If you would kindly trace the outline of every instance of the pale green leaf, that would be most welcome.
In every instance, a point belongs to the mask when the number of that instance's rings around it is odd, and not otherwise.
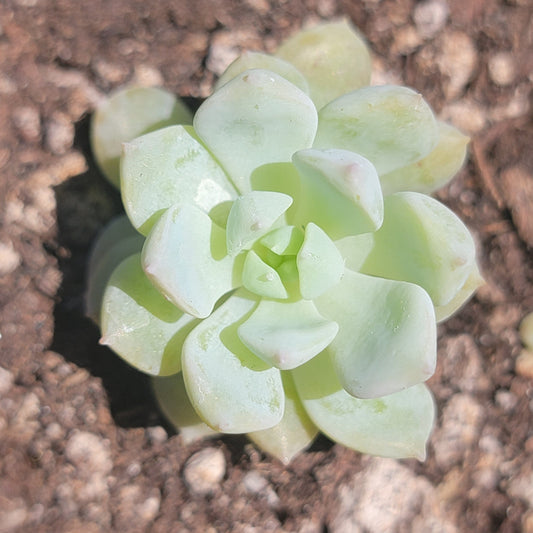
[[[304,407],[312,420],[318,428],[334,441],[363,453],[394,458],[416,458],[424,461],[426,453],[425,447],[434,422],[435,410],[434,400],[425,385],[421,384],[381,398],[371,399],[359,399],[352,396],[343,389],[332,366],[327,353],[324,352],[312,360],[292,371],[297,390]]]
[[[438,144],[427,156],[409,165],[395,170],[380,177],[383,193],[387,195],[399,191],[416,191],[429,194],[443,186],[458,172],[465,160],[469,138],[452,126],[442,122],[438,122],[439,132]]]
[[[250,248],[253,243],[268,232],[274,224],[292,204],[292,198],[286,194],[267,191],[252,191],[237,198],[234,202],[229,213],[226,226],[227,249],[230,256],[235,256],[243,249]]]
[[[143,267],[147,275],[157,288],[175,305],[186,312],[200,318],[205,318],[210,314],[219,298],[235,287],[234,279],[238,276],[234,275],[235,261],[227,255],[225,234],[224,230],[214,224],[208,215],[197,207],[188,204],[182,205],[178,204],[171,207],[163,214],[147,237],[143,250]]]
[[[318,109],[339,96],[369,84],[371,72],[371,61],[369,52],[363,39],[351,24],[346,19],[341,21],[326,23],[297,33],[282,44],[277,51],[277,55],[295,65],[303,74],[309,83],[311,96]]]
[[[447,319],[457,311],[469,300],[476,290],[484,284],[484,280],[481,275],[478,267],[475,262],[464,284],[455,295],[450,302],[444,305],[435,307],[435,311],[437,322],[441,322]]]
[[[90,133],[91,145],[94,157],[103,173],[116,187],[120,187],[119,163],[122,150],[122,144],[151,131],[175,124],[192,124],[192,114],[184,104],[172,94],[159,88],[152,88],[132,87],[120,90],[105,100],[97,109],[92,117]]]
[[[312,422],[304,409],[298,396],[291,375],[287,372],[281,373],[285,394],[285,408],[283,416],[280,422],[271,428],[250,433],[246,436],[261,449],[277,458],[286,465],[300,452],[309,446],[319,431]]]
[[[299,280],[300,292],[303,298],[308,299],[312,299],[320,295],[335,285],[340,280],[344,270],[344,260],[339,251],[333,242],[324,231],[313,223],[308,223],[305,229],[304,241],[297,255],[296,262],[299,275]]]
[[[293,302],[280,302],[263,300],[244,323],[238,329],[239,338],[249,349],[268,363],[283,370],[292,369],[304,363],[316,355],[329,345],[337,333],[339,327],[335,322],[325,319],[317,310],[313,302],[304,300]]]
[[[307,95],[295,86],[277,74],[264,70],[257,69],[244,72],[224,85],[202,104],[194,118],[194,127],[200,137],[224,167],[240,192],[244,193],[250,191],[250,175],[255,168],[266,163],[289,162],[293,153],[298,150],[310,147],[315,136],[317,124],[317,112],[312,102]]]
[[[279,58],[265,53],[249,51],[245,51],[241,56],[231,63],[218,80],[215,86],[215,90],[217,90],[235,77],[244,72],[251,69],[260,69],[274,72],[301,89],[304,93],[309,94],[309,87],[305,78],[291,63]]]
[[[415,283],[424,288],[430,295],[435,306],[447,305],[464,285],[475,263],[475,247],[473,239],[463,222],[448,208],[433,198],[416,192],[401,192],[385,197],[385,214],[383,226],[373,234],[374,245],[359,271],[372,275]]]
[[[323,316],[339,323],[339,332],[327,349],[343,388],[352,395],[361,398],[375,398],[393,393],[424,381],[434,373],[436,361],[436,325],[433,304],[427,293],[417,285],[373,277],[346,270],[341,282],[315,301],[317,308]]]
[[[190,203],[207,212],[222,203],[232,200],[236,195],[235,190],[218,164],[196,137],[192,127],[174,126],[150,133],[124,145],[124,153],[121,164],[121,180],[122,196],[125,209],[133,225],[145,236],[157,220],[166,209],[176,203]]]
[[[380,175],[415,162],[428,155],[436,146],[438,139],[438,127],[432,111],[420,94],[408,88],[399,86],[374,86],[363,88],[342,96],[325,106],[319,113],[319,124],[314,147],[321,149],[345,149],[359,154],[371,161]]]
[[[87,291],[85,297],[85,312],[95,323],[99,323],[101,304],[104,290],[113,271],[123,259],[141,250],[144,239],[133,227],[126,216],[121,215],[111,221],[98,236],[91,250],[87,272]]]
[[[244,287],[255,294],[269,298],[287,299],[288,294],[276,270],[266,263],[252,250],[247,253],[242,274],[242,283]]]
[[[126,259],[114,270],[103,296],[101,322],[102,337],[101,344],[107,345],[130,364],[142,371],[154,375],[170,375],[180,371],[181,365],[181,349],[187,335],[197,322],[192,316],[185,314],[170,303],[154,288],[142,270],[140,254],[135,254]]]
[[[190,333],[183,347],[182,360],[184,381],[192,404],[199,415],[213,429],[226,433],[243,433],[265,429],[277,425],[282,418],[284,409],[284,393],[279,370],[268,365],[246,348],[239,338],[237,332],[239,325],[244,321],[258,302],[249,293],[236,292]]]
[[[184,383],[182,373],[178,373],[171,376],[163,377],[153,377],[151,382],[155,398],[160,409],[169,422],[179,431],[184,444],[189,444],[197,440],[204,438],[215,437],[220,434],[211,428],[203,422],[194,409],[187,394]]]
[[[378,175],[372,163],[358,154],[344,150],[322,150],[310,149],[297,152],[293,157],[293,161],[300,173],[301,187],[294,220],[296,225],[304,225],[311,221],[318,225],[333,239],[339,239],[346,236],[374,231],[383,223],[383,199]]]
[[[303,243],[304,237],[303,232],[298,228],[294,226],[284,226],[271,231],[260,240],[261,244],[279,256],[286,255],[296,255]]]

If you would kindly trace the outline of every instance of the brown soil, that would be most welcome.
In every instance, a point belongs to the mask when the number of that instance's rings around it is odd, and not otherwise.
[[[523,355],[517,329],[521,319],[533,309],[533,168],[531,100],[533,73],[533,11],[529,0],[436,0],[419,3],[409,0],[243,0],[161,0],[157,2],[134,0],[2,0],[0,12],[0,531],[87,532],[107,531],[208,532],[344,532],[418,531],[533,532],[532,356]],[[187,445],[167,426],[155,407],[145,379],[98,344],[98,330],[83,314],[84,279],[88,250],[97,232],[120,208],[120,199],[97,172],[88,147],[88,120],[96,104],[113,88],[132,82],[161,85],[184,97],[205,98],[224,65],[242,48],[270,50],[305,22],[348,15],[368,38],[382,80],[398,81],[419,89],[439,113],[472,134],[470,158],[461,175],[437,195],[463,218],[478,240],[481,268],[487,283],[461,312],[439,328],[439,369],[430,382],[440,413],[425,463],[366,458],[322,438],[286,468],[237,436]],[[183,480],[188,458],[203,447],[223,451],[225,475],[205,494]],[[422,15],[433,14],[434,27]]]

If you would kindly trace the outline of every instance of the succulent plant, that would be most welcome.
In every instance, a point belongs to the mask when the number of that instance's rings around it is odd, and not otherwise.
[[[319,431],[350,448],[379,456],[423,458],[435,415],[434,400],[424,382],[434,373],[436,358],[436,323],[458,310],[480,283],[473,239],[464,224],[443,204],[427,195],[448,181],[458,171],[466,155],[467,138],[451,126],[438,121],[420,94],[401,86],[370,86],[370,56],[362,38],[343,20],[306,30],[282,44],[276,56],[246,52],[223,73],[213,94],[200,106],[192,121],[178,99],[158,89],[128,89],[115,94],[94,116],[91,134],[95,155],[102,169],[120,188],[127,216],[111,223],[95,245],[89,270],[88,312],[101,326],[103,343],[140,370],[153,376],[154,392],[163,411],[187,440],[218,433],[246,433],[259,447],[286,462],[310,444]],[[116,178],[117,145],[123,141],[119,184]]]

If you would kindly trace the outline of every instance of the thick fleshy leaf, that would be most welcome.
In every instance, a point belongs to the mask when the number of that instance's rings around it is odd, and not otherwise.
[[[127,217],[123,215],[115,218],[104,228],[93,245],[90,255],[88,267],[87,288],[85,299],[85,312],[95,323],[99,324],[102,297],[109,278],[116,267],[125,258],[141,250],[144,239],[132,226]]]
[[[301,187],[295,219],[295,224],[304,225],[311,221],[318,225],[334,240],[350,235],[374,231],[381,226],[383,219],[383,198],[379,179],[375,167],[365,158],[353,152],[335,149],[327,150],[310,149],[297,152],[293,157],[293,161],[300,173]]]
[[[322,294],[339,282],[344,270],[344,260],[336,246],[322,229],[313,223],[308,223],[305,229],[304,241],[297,255],[296,263],[298,268],[300,292],[303,298],[311,300]]]
[[[156,377],[152,378],[152,388],[157,402],[160,409],[169,422],[179,431],[185,445],[200,439],[218,436],[220,433],[215,431],[202,421],[194,409],[187,394],[184,383],[182,372],[177,374],[165,377]]]
[[[292,377],[287,371],[281,373],[285,394],[285,408],[283,416],[280,422],[271,428],[251,433],[247,435],[261,449],[277,458],[285,464],[289,463],[297,454],[309,446],[319,432],[307,414],[297,394]]]
[[[258,239],[269,231],[272,226],[292,204],[292,198],[286,194],[267,191],[252,191],[237,198],[234,202],[229,213],[226,228],[227,248],[229,256],[236,256],[242,249],[249,248]]]
[[[245,51],[242,55],[232,62],[224,72],[216,83],[215,90],[217,90],[235,77],[244,72],[251,69],[260,69],[274,72],[301,89],[304,93],[309,94],[309,86],[304,76],[290,63],[277,57],[267,54],[259,52]]]
[[[426,453],[425,446],[433,425],[435,410],[434,400],[425,385],[421,384],[381,398],[371,399],[359,399],[352,396],[343,389],[332,366],[327,353],[324,352],[312,360],[292,371],[297,390],[304,407],[312,420],[320,430],[335,441],[363,453],[395,458],[414,458],[424,460]]]
[[[157,220],[168,207],[179,202],[193,204],[206,212],[224,202],[228,202],[237,196],[235,190],[218,164],[196,137],[192,127],[174,126],[150,133],[124,145],[124,153],[121,164],[121,185],[123,202],[127,213],[133,225],[145,236]]]
[[[249,192],[250,188],[250,175],[255,168],[266,163],[289,162],[294,152],[311,146],[316,133],[317,121],[317,110],[307,95],[295,86],[277,74],[264,70],[256,69],[242,73],[219,89],[200,106],[194,118],[194,127],[200,137],[224,167],[241,193]]]
[[[449,303],[442,306],[436,306],[435,311],[437,322],[441,322],[447,319],[462,307],[472,296],[476,290],[484,284],[484,280],[479,271],[477,264],[473,263],[472,269],[463,286],[456,294]]]
[[[114,271],[105,290],[102,305],[101,325],[102,335],[101,344],[107,345],[130,364],[142,371],[154,375],[169,375],[179,372],[181,367],[181,351],[184,340],[197,321],[192,316],[185,314],[170,303],[154,288],[142,270],[140,254],[136,254],[124,260]]]
[[[240,340],[255,354],[271,365],[284,370],[292,369],[304,363],[322,351],[334,339],[338,329],[337,323],[326,319],[318,312],[313,302],[304,300],[293,302],[281,302],[262,300],[248,319],[239,326],[238,333]]]
[[[226,240],[224,230],[214,224],[208,215],[197,207],[187,204],[183,205],[177,204],[168,209],[158,221],[147,238],[143,250],[143,266],[147,275],[157,288],[172,302],[178,307],[191,315],[201,318],[207,317],[220,297],[235,287],[234,260],[226,254]]]
[[[213,429],[227,433],[243,433],[265,429],[278,424],[284,413],[284,391],[279,370],[268,365],[246,348],[239,338],[237,332],[239,325],[245,320],[257,302],[249,293],[238,292],[233,295],[192,331],[185,342],[182,355],[183,375],[188,394],[192,404],[199,415]]]
[[[304,235],[300,229],[294,226],[283,226],[270,232],[261,239],[260,243],[273,252],[278,255],[296,255],[303,243]]]
[[[369,84],[371,73],[371,62],[370,55],[365,43],[354,27],[345,20],[336,22],[326,23],[298,33],[281,45],[277,52],[278,56],[288,61],[297,67],[307,79],[310,87],[311,96],[318,109],[339,96]]]
[[[123,144],[151,131],[175,124],[192,124],[192,114],[184,104],[172,94],[159,88],[150,88],[132,87],[117,92],[104,101],[95,112],[92,118],[90,135],[93,154],[99,166],[105,175],[116,187],[120,187],[120,180],[119,163]]]
[[[416,284],[382,279],[346,270],[341,282],[315,301],[317,308],[323,316],[339,323],[339,332],[327,349],[336,372],[344,389],[352,395],[361,398],[374,398],[390,394],[424,381],[434,373],[436,361],[436,325],[433,304],[427,293]]]
[[[431,109],[420,94],[408,88],[399,86],[373,86],[363,88],[340,97],[325,106],[319,113],[319,124],[314,147],[321,149],[343,149],[358,153],[371,161],[380,175],[384,174],[418,161],[430,153],[438,142],[438,127]]]
[[[442,122],[438,122],[439,132],[438,144],[427,156],[405,167],[397,169],[380,177],[383,193],[387,195],[400,191],[416,191],[429,194],[443,186],[458,172],[465,160],[469,138],[452,126]]]
[[[96,265],[94,269],[89,271],[85,304],[86,315],[98,324],[100,319],[101,307],[104,292],[111,275],[117,266],[126,258],[136,253],[140,253],[145,239],[139,233],[135,236],[131,237],[119,241],[103,255]]]
[[[385,214],[383,226],[373,234],[373,248],[367,256],[360,270],[364,273],[381,277],[411,282],[420,285],[428,292],[436,306],[447,305],[464,285],[475,263],[475,247],[473,239],[463,222],[448,208],[433,198],[416,192],[401,192],[385,197]]]
[[[242,274],[242,285],[248,290],[260,296],[271,298],[286,299],[288,294],[276,270],[266,263],[252,250],[247,253]]]

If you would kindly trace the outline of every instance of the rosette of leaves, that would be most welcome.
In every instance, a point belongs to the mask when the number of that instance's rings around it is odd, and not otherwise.
[[[370,62],[366,46],[354,29],[343,21],[304,31],[283,44],[276,56],[248,52],[231,65],[221,78],[214,93],[200,107],[189,125],[173,124],[177,100],[167,95],[163,106],[153,89],[143,89],[145,100],[128,90],[116,94],[96,115],[91,136],[97,147],[101,138],[125,140],[120,165],[120,188],[127,216],[111,224],[96,245],[90,265],[88,313],[101,324],[102,341],[131,364],[154,377],[154,390],[162,409],[187,440],[214,433],[245,433],[261,448],[286,462],[309,444],[320,430],[333,440],[361,452],[392,457],[425,457],[425,445],[434,421],[434,401],[424,382],[434,373],[436,354],[436,323],[460,308],[480,282],[473,239],[464,224],[444,205],[427,195],[452,177],[464,161],[467,139],[452,127],[438,122],[428,104],[414,90],[397,86],[369,86]],[[154,130],[134,139],[122,126],[135,115],[135,133]],[[158,108],[151,122],[150,106]],[[184,111],[180,121],[190,120]]]

